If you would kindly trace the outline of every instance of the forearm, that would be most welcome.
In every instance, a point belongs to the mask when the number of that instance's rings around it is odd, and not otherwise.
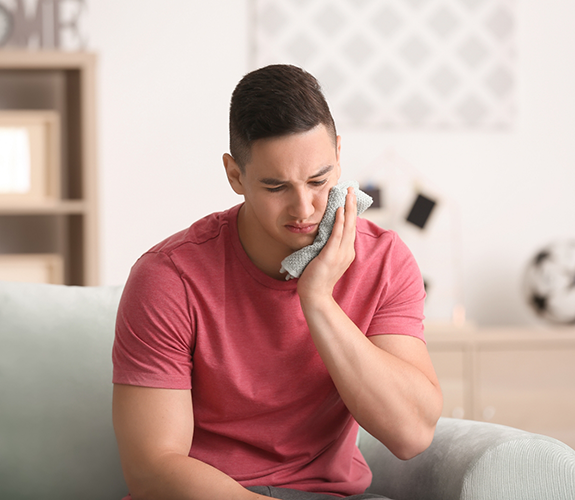
[[[441,412],[442,401],[440,389],[421,371],[411,364],[374,345],[355,325],[330,295],[302,299],[301,304],[314,342],[345,404],[359,424],[385,444],[394,453],[401,458],[409,458],[424,450],[431,441],[436,423]]]
[[[246,489],[227,475],[207,464],[192,458],[176,454],[166,454],[133,474],[130,484],[131,495],[134,500],[230,500],[259,500],[265,498]]]

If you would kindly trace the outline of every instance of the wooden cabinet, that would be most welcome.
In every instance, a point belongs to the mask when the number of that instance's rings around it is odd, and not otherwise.
[[[470,418],[471,413],[469,400],[470,392],[468,385],[468,378],[465,373],[468,367],[463,351],[446,349],[445,351],[431,352],[433,362],[440,380],[444,398],[443,415],[456,418]]]
[[[575,448],[575,328],[540,329],[514,328],[483,329],[471,331],[450,331],[430,325],[427,329],[428,348],[444,393],[444,416],[466,418],[503,424],[554,437]]]
[[[0,50],[0,113],[9,114],[35,111],[57,117],[58,131],[55,171],[45,173],[52,179],[57,178],[58,185],[50,191],[56,196],[21,198],[0,195],[0,264],[5,265],[16,262],[25,267],[27,259],[45,256],[47,263],[57,260],[61,263],[61,282],[73,285],[97,285],[99,280],[98,253],[96,149],[95,144],[95,70],[96,60],[94,54],[38,51],[18,51]],[[18,274],[14,265],[10,270],[10,277]],[[18,256],[24,257],[18,262]]]

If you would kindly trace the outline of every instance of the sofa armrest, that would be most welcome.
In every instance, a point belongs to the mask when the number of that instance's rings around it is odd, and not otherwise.
[[[112,424],[112,350],[116,312],[121,292],[121,287],[80,287],[23,283],[0,282],[0,499],[85,500],[120,499],[127,493]]]
[[[432,445],[425,452],[408,461],[401,461],[394,456],[380,443],[364,430],[360,429],[359,446],[374,475],[373,481],[368,491],[399,500],[524,500],[528,499],[547,500],[575,500],[575,450],[555,439],[496,424],[446,418],[440,418]]]

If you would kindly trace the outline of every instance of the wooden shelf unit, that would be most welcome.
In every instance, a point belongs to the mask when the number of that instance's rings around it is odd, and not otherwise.
[[[0,195],[0,254],[59,254],[64,263],[64,283],[71,285],[97,285],[99,281],[99,267],[96,136],[95,80],[96,56],[92,53],[72,52],[0,50],[0,111],[48,110],[57,112],[60,120],[60,157],[59,173],[61,182],[59,198],[34,201],[9,201]]]
[[[575,327],[516,327],[484,328],[459,332],[431,327],[426,332],[428,348],[444,393],[444,407],[443,416],[494,422],[557,438],[575,449]]]

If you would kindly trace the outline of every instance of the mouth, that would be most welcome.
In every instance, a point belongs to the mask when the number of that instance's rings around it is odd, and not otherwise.
[[[314,232],[317,228],[319,224],[301,224],[293,223],[291,224],[286,224],[285,226],[287,230],[293,233],[298,234],[309,234]]]

